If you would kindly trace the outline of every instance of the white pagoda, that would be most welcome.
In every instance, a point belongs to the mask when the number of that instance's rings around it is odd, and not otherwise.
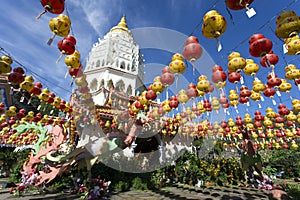
[[[107,98],[108,91],[112,88],[116,91],[128,96],[132,96],[139,95],[145,88],[143,83],[144,77],[144,67],[139,47],[135,42],[131,32],[127,27],[126,18],[123,16],[117,26],[115,26],[105,35],[103,39],[98,38],[98,42],[94,44],[87,59],[84,73],[86,74],[86,78],[95,104],[100,106],[104,104]]]

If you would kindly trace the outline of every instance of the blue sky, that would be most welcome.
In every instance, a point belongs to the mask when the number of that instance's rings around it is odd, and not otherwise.
[[[82,55],[82,63],[85,64],[85,59],[93,44],[114,26],[118,23],[122,16],[126,15],[128,27],[139,36],[138,41],[148,41],[151,35],[141,35],[140,29],[150,27],[160,28],[169,31],[178,32],[181,39],[191,34],[198,37],[201,45],[205,50],[204,56],[195,63],[198,73],[204,74],[209,73],[214,63],[222,66],[227,71],[227,56],[233,51],[239,51],[244,58],[253,58],[257,63],[260,59],[251,57],[248,52],[249,47],[248,38],[255,33],[262,33],[273,42],[273,51],[279,56],[280,61],[275,67],[275,71],[278,76],[283,78],[286,62],[297,65],[300,69],[300,58],[289,56],[282,54],[282,41],[277,38],[273,32],[276,28],[275,20],[277,15],[283,10],[294,10],[300,16],[300,2],[293,0],[257,0],[250,6],[255,9],[257,14],[249,20],[244,10],[236,11],[230,10],[230,14],[226,9],[224,0],[210,1],[178,0],[154,0],[150,1],[144,0],[104,0],[100,1],[90,0],[66,0],[66,9],[64,13],[69,15],[72,22],[72,32],[77,40],[76,48]],[[49,20],[57,15],[47,13],[38,20],[34,19],[43,9],[39,1],[30,1],[26,0],[10,1],[2,0],[0,10],[0,46],[10,53],[12,57],[23,65],[29,70],[27,74],[33,75],[36,80],[42,82],[43,87],[47,87],[58,95],[65,99],[69,97],[71,78],[65,76],[67,69],[63,61],[56,63],[59,53],[57,42],[62,38],[56,37],[52,45],[48,47],[47,41],[52,35],[48,25]],[[167,46],[171,46],[181,52],[184,40],[171,41],[168,37],[150,39],[152,46],[144,46],[143,52],[146,66],[146,78],[145,83],[150,83],[156,75],[161,75],[160,69],[169,63],[173,53],[157,47],[162,44],[162,38]],[[227,30],[220,38],[223,48],[221,52],[217,52],[216,41],[202,37],[201,31],[201,22],[204,14],[211,9],[215,9],[227,19]],[[187,89],[187,83],[196,81],[197,77],[192,75],[190,64],[183,77],[184,81],[178,88],[173,88],[174,92],[180,89]],[[270,70],[261,67],[257,77],[266,82],[266,75]],[[276,101],[289,104],[289,95],[283,94],[282,98],[275,97]],[[296,98],[299,94],[297,89],[293,84],[292,96]],[[253,83],[251,78],[245,77],[246,84]],[[251,103],[251,110],[257,109],[257,103]],[[266,100],[264,104],[272,107],[271,101]],[[236,86],[229,84],[226,90],[228,91]],[[15,62],[12,67],[18,67]],[[245,107],[241,106],[241,111]]]

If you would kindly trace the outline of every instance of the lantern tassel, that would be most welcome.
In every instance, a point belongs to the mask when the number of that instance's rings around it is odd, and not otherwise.
[[[276,105],[276,101],[273,99],[272,98],[272,102],[274,106]]]
[[[62,60],[63,53],[61,52],[56,62],[56,63],[60,62],[61,58]]]
[[[219,39],[217,37],[216,41],[217,39],[217,50],[219,53],[222,49],[222,45]]]
[[[256,15],[256,11],[252,8],[247,7],[249,6],[247,3],[245,7],[247,11],[246,12],[246,13],[248,17],[249,18],[254,17],[252,16]]]
[[[66,80],[69,70],[67,70],[65,75],[64,77]]]
[[[52,43],[56,35],[54,33],[51,38],[48,40],[47,44],[50,46]]]
[[[175,82],[176,88],[177,90],[178,80],[178,74],[176,74],[175,77]]]
[[[45,10],[36,16],[36,19],[40,19],[42,15],[46,13],[47,12],[46,8]]]
[[[281,96],[281,95],[280,91],[277,90],[276,93],[280,98]]]
[[[300,84],[297,85],[299,92],[300,90]]]
[[[195,74],[195,69],[194,62],[191,62],[193,73],[194,76]]]
[[[259,103],[258,102],[258,107],[261,108],[262,108],[261,104]]]

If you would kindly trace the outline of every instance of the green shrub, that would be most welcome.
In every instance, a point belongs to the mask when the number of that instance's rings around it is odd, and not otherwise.
[[[134,189],[141,190],[146,190],[148,189],[147,184],[148,183],[143,182],[143,180],[139,177],[137,177],[133,179],[132,182],[132,186]]]
[[[121,192],[128,191],[130,188],[130,184],[128,182],[122,181],[120,181],[114,185],[114,189],[117,191]]]
[[[287,191],[288,195],[294,199],[296,199],[300,198],[300,185],[289,185]]]

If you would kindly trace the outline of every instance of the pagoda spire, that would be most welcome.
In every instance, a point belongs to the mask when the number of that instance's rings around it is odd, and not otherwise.
[[[111,28],[110,32],[119,31],[124,31],[128,32],[129,31],[128,28],[126,21],[126,18],[124,14],[121,19],[120,20],[120,21],[117,26],[115,26],[112,28]]]

